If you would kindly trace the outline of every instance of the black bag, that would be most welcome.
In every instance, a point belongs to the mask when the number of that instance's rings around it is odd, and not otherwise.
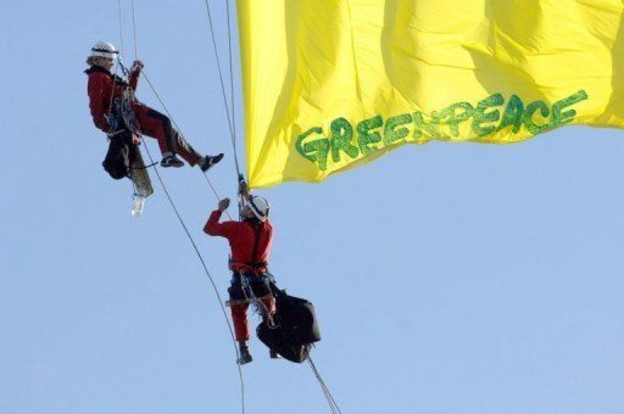
[[[114,179],[121,179],[129,176],[131,171],[131,166],[137,155],[138,148],[132,141],[132,135],[130,131],[124,130],[111,137],[108,150],[105,159],[102,163],[103,167],[110,175]]]
[[[306,360],[310,349],[310,344],[321,340],[320,331],[316,318],[313,304],[305,299],[287,295],[285,291],[279,290],[273,284],[273,289],[276,302],[276,312],[273,318],[276,326],[271,328],[266,320],[259,324],[256,331],[258,337],[263,343],[289,361],[300,363]]]

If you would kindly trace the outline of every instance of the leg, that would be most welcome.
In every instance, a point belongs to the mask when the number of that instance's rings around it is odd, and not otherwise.
[[[235,305],[231,306],[232,319],[235,331],[235,337],[237,341],[247,341],[249,338],[249,331],[247,319],[247,310],[249,306],[248,304],[244,304],[240,305]],[[246,298],[246,296],[242,289],[241,280],[241,276],[235,272],[232,276],[228,290],[229,298],[231,300],[242,300]]]
[[[192,166],[196,165],[202,157],[181,135],[172,124],[170,119],[165,115],[144,105],[135,105],[134,110],[142,131],[146,135],[158,139],[160,149],[162,154],[170,153],[174,154],[177,153]]]
[[[171,123],[169,119],[163,115],[162,117],[158,116],[150,116],[150,112],[158,114],[157,112],[142,104],[135,104],[133,107],[134,112],[142,133],[147,136],[157,139],[161,153],[163,154],[173,152],[173,142],[167,139],[171,134],[166,133],[171,130]]]
[[[235,336],[239,346],[239,357],[236,362],[241,365],[251,362],[253,359],[249,351],[247,343],[249,339],[249,330],[246,312],[248,308],[248,305],[236,305],[231,307],[232,316],[235,332]]]
[[[236,340],[240,342],[249,340],[250,334],[247,317],[247,310],[250,305],[244,304],[246,305],[235,305],[231,307],[231,311],[232,317],[235,333]]]
[[[188,162],[191,167],[195,165],[200,162],[203,157],[189,144],[175,128],[172,128],[173,132],[173,139],[175,146],[176,151],[182,158]]]

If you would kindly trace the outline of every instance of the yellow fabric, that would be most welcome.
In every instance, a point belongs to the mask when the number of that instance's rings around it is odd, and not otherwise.
[[[569,124],[623,127],[624,121],[624,36],[622,0],[238,0],[245,112],[248,175],[251,187],[264,187],[291,180],[320,181],[335,172],[367,162],[405,143],[424,143],[433,139],[503,144],[525,140],[547,130]]]

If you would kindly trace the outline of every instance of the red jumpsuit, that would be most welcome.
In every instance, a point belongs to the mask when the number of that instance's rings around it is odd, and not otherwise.
[[[234,272],[229,291],[231,299],[240,299],[244,298],[240,283],[240,274],[245,275],[257,298],[269,293],[263,280],[263,276],[266,271],[272,243],[272,226],[268,220],[261,222],[253,220],[219,222],[222,213],[218,210],[214,210],[211,214],[204,228],[204,232],[213,236],[219,236],[227,238],[231,247],[232,257],[231,268]],[[237,341],[245,341],[249,340],[250,335],[247,317],[248,304],[231,306],[232,317]],[[275,312],[274,298],[270,296],[262,301],[271,315]]]
[[[114,110],[113,100],[121,98],[124,88],[130,87],[134,91],[138,85],[139,71],[131,72],[129,76],[129,82],[126,82],[117,75],[112,75],[106,68],[94,65],[85,72],[88,76],[88,93],[90,100],[90,108],[94,123],[97,127],[105,132],[109,132],[110,128],[105,118]],[[157,139],[161,153],[177,153],[193,167],[202,156],[192,148],[173,126],[169,118],[161,113],[136,100],[131,103],[133,111],[143,134]]]

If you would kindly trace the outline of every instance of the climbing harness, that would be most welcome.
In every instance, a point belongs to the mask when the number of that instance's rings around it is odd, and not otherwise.
[[[271,283],[275,284],[275,280],[272,274],[268,272],[268,263],[265,261],[258,261],[258,251],[260,239],[262,235],[262,227],[256,224],[248,223],[252,228],[254,232],[254,242],[250,261],[245,263],[236,263],[230,258],[228,265],[229,268],[234,271],[234,277],[239,279],[242,293],[245,297],[242,303],[251,303],[257,313],[261,315],[263,319],[267,320],[270,326],[276,326],[270,310],[264,302],[265,299],[273,298]],[[268,293],[260,298],[256,297],[254,286],[259,283],[263,283]],[[234,306],[231,302],[229,306]],[[270,237],[270,233],[269,235],[264,237]]]
[[[255,312],[261,316],[263,320],[266,320],[268,325],[273,328],[276,327],[276,323],[270,310],[264,302],[264,300],[269,299],[274,300],[273,292],[271,286],[271,282],[275,283],[273,276],[267,272],[259,276],[248,276],[247,274],[240,272],[239,275],[241,282],[241,289],[245,297],[244,303],[249,303],[253,305]],[[255,294],[254,290],[250,282],[250,277],[260,278],[269,293],[259,298]]]

